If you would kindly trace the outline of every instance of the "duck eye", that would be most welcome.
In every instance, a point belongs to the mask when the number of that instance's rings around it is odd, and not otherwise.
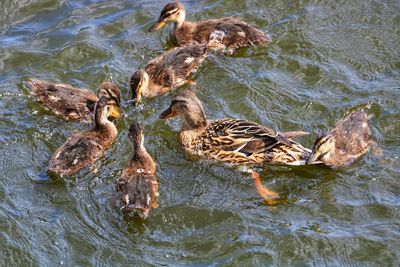
[[[319,154],[317,159],[320,160],[326,155],[326,152],[322,152]]]
[[[174,8],[174,9],[167,11],[166,14],[167,16],[170,15],[177,13],[179,11],[178,8]]]
[[[172,16],[172,15],[177,13],[179,12],[178,8],[177,8],[170,10],[165,12],[165,13],[161,15],[161,19],[163,19],[163,20],[167,18]]]

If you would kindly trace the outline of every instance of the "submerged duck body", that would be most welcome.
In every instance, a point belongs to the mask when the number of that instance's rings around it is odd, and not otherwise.
[[[118,192],[121,194],[121,203],[122,205],[121,210],[126,213],[135,213],[143,219],[147,218],[151,210],[158,207],[157,200],[159,187],[156,177],[156,164],[143,145],[144,138],[140,124],[135,123],[130,126],[129,132],[129,136],[133,146],[134,154],[130,163],[127,167],[125,167],[120,178],[118,179],[116,187]]]
[[[280,133],[251,121],[239,119],[233,119],[207,120],[200,101],[191,90],[184,90],[174,97],[169,108],[162,113],[159,117],[165,119],[177,115],[183,120],[182,126],[180,132],[180,143],[185,151],[198,156],[215,160],[233,165],[254,165],[273,164],[296,165],[304,165],[309,156],[311,151],[290,139],[288,137],[294,137],[303,135],[308,133],[302,132],[289,132],[285,138],[285,133]]]
[[[103,96],[106,96],[110,98],[110,117],[114,118],[119,117],[121,113],[120,106],[120,90],[116,85],[110,82],[104,82],[99,85],[98,96],[90,90],[82,88],[76,88],[68,84],[58,83],[54,83],[47,81],[35,79],[30,79],[28,84],[31,89],[31,94],[35,96],[38,100],[41,103],[49,110],[50,110],[57,115],[69,120],[76,121],[81,121],[92,122],[94,110],[96,102]]]
[[[95,112],[95,126],[89,131],[75,133],[61,146],[53,153],[49,163],[49,171],[57,174],[61,176],[74,174],[83,168],[94,163],[111,145],[117,136],[117,130],[114,124],[107,119],[109,114],[107,102],[110,100],[106,97],[102,97],[96,105]]]
[[[147,65],[144,70],[138,70],[131,76],[130,84],[133,95],[134,104],[136,105],[140,102],[142,97],[150,98],[167,93],[176,88],[188,82],[189,77],[196,72],[202,62],[203,62],[207,55],[207,45],[190,45],[192,46],[178,47],[166,52],[150,61]]]
[[[315,142],[312,153],[306,164],[313,164],[320,163],[333,168],[346,167],[352,164],[356,160],[369,151],[371,145],[375,144],[375,142],[371,140],[371,132],[369,124],[369,117],[363,108],[352,113],[343,119],[338,121],[333,129],[326,134],[317,139]]]
[[[190,22],[185,20],[186,14],[184,6],[180,2],[168,3],[161,12],[159,19],[149,30],[151,32],[160,29],[166,24],[170,22],[174,23],[174,27],[171,34],[172,40],[176,46],[184,46],[195,43],[206,44],[211,43],[211,48],[222,49],[229,53],[233,53],[235,49],[242,47],[265,44],[271,42],[271,38],[265,33],[238,18],[226,17],[219,19],[212,19],[199,22]]]

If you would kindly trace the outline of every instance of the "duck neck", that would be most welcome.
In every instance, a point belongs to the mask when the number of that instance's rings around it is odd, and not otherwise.
[[[184,10],[182,10],[178,16],[177,20],[176,21],[175,23],[174,21],[174,29],[176,30],[181,29],[185,21],[186,14]]]
[[[207,124],[206,120],[203,121],[195,123],[186,121],[185,120],[182,124],[181,131],[190,131],[201,132],[207,125]]]
[[[101,109],[102,110],[96,110],[95,119],[95,126],[96,130],[101,131],[107,132],[110,136],[110,137],[114,138],[116,137],[118,132],[116,127],[112,122],[108,120],[107,116],[108,116],[107,112],[105,110]]]
[[[146,155],[148,154],[147,151],[144,146],[144,139],[140,136],[138,136],[133,139],[131,139],[132,144],[134,152],[133,157],[134,158],[140,158],[144,155]]]
[[[179,136],[182,147],[185,151],[190,153],[193,154],[200,155],[201,157],[202,149],[202,145],[200,136],[201,136],[205,128],[205,126],[201,126],[194,128],[189,125],[184,123],[181,128],[181,130]]]
[[[145,171],[153,173],[155,172],[155,164],[151,156],[147,151],[143,145],[143,141],[138,143],[136,142],[132,144],[134,145],[133,146],[134,153],[132,159],[137,165],[138,163],[140,168],[145,169]]]
[[[182,126],[182,130],[193,130],[200,131],[206,127],[207,125],[207,120],[203,109],[201,105],[197,105],[199,106],[193,106],[190,112],[184,114]]]
[[[193,140],[196,140],[199,135],[203,132],[207,125],[207,121],[205,116],[203,112],[198,113],[200,114],[189,114],[192,116],[187,116],[183,122],[181,127],[180,136],[182,144],[183,144],[187,146],[191,146],[193,142]]]

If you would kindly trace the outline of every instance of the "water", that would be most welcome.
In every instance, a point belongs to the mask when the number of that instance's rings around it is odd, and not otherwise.
[[[183,1],[188,11],[188,19],[195,20],[233,15],[239,16],[271,34],[274,40],[268,47],[241,50],[232,57],[212,55],[195,76],[199,89],[198,94],[209,118],[233,117],[250,119],[275,129],[311,131],[313,135],[301,138],[300,142],[310,148],[317,133],[328,129],[348,111],[371,103],[373,136],[385,153],[380,157],[369,154],[349,168],[337,171],[318,167],[266,167],[261,174],[263,183],[280,194],[284,201],[273,207],[266,206],[257,194],[250,178],[232,169],[187,158],[180,148],[177,135],[180,120],[160,121],[157,116],[169,105],[170,95],[146,101],[136,111],[126,102],[130,97],[128,82],[130,74],[170,46],[166,39],[166,32],[151,34],[146,31],[158,16],[165,1],[115,1],[3,0],[0,5],[0,217],[1,265],[64,266],[173,265],[219,266],[320,265],[398,266],[400,262],[400,182],[399,146],[400,142],[400,1],[253,1],[208,0],[204,1]],[[123,105],[127,116],[116,122],[120,133],[114,145],[100,161],[98,173],[94,174],[86,169],[69,178],[55,179],[47,176],[46,169],[51,154],[73,132],[86,129],[87,125],[66,122],[47,111],[30,96],[26,83],[29,77],[58,81],[93,89],[104,79],[115,81],[122,89]],[[115,181],[130,158],[132,151],[127,138],[127,128],[132,121],[139,121],[144,126],[147,148],[158,164],[158,179],[160,183],[160,208],[155,210],[147,221],[122,216],[115,204]]]

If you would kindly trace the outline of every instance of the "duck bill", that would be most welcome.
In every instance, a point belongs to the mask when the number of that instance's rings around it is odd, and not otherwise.
[[[307,165],[312,164],[318,164],[322,162],[318,160],[320,159],[319,158],[321,154],[321,153],[317,151],[317,152],[311,154],[309,158],[308,158],[306,163]]]
[[[158,20],[157,22],[152,25],[149,29],[149,32],[153,32],[158,30],[162,28],[166,25],[166,22],[162,20]]]
[[[113,118],[117,118],[121,116],[122,112],[122,109],[120,107],[116,106],[112,106],[110,111],[109,116]]]
[[[160,115],[160,119],[164,119],[164,120],[168,119],[177,115],[178,114],[169,107],[167,110],[163,111]]]

